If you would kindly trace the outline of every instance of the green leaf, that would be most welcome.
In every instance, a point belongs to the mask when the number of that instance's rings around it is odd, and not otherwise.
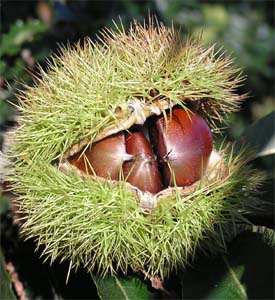
[[[224,6],[219,4],[215,5],[211,4],[205,4],[203,5],[202,6],[202,13],[206,26],[212,26],[216,27],[220,31],[222,31],[227,25],[229,20],[229,16]],[[216,28],[212,28],[213,31]]]
[[[104,278],[100,278],[94,275],[92,275],[93,280],[97,288],[98,294],[101,300],[110,300],[108,299],[117,300],[142,300],[151,299],[152,294],[148,290],[146,284],[137,277],[133,277],[121,278],[108,275]]]
[[[12,25],[8,33],[3,35],[2,40],[0,47],[0,56],[7,55],[16,55],[20,50],[23,43],[28,41],[32,41],[35,35],[45,32],[48,28],[47,25],[37,20],[34,20],[28,23],[24,23],[23,21],[19,20],[17,22]]]
[[[275,114],[275,110],[269,114],[252,125],[245,130],[237,142],[238,148],[242,143],[247,143],[256,149],[255,158],[275,154],[275,131],[274,126]]]
[[[264,226],[252,225],[248,224],[244,224],[240,226],[240,230],[246,231],[250,231],[256,233],[260,233],[262,236],[263,241],[269,245],[271,247],[275,249],[275,229],[272,229]]]
[[[181,281],[181,291],[176,291],[181,295],[181,299],[209,299],[230,300],[259,299],[274,299],[274,292],[273,288],[274,276],[274,254],[273,249],[266,244],[261,233],[243,232],[229,244],[228,250],[228,254],[215,257],[201,257],[190,267],[182,274]]]
[[[2,196],[0,193],[0,216],[7,212],[9,208],[9,202],[7,198]],[[1,177],[1,169],[0,171],[0,179]],[[1,152],[0,154],[1,155]],[[1,160],[1,157],[0,158]]]
[[[7,68],[7,63],[4,61],[0,61],[0,72],[1,76],[2,76]]]
[[[10,104],[9,104],[1,98],[1,92],[0,95],[0,124],[4,123],[8,118],[15,114],[15,110],[12,108]]]
[[[0,285],[1,299],[9,300],[16,299],[16,295],[15,297],[13,290],[12,292],[12,284],[9,275],[6,270],[5,265],[6,267],[6,263],[1,249],[0,250],[0,272],[1,276]]]
[[[242,276],[244,272],[244,265],[236,266],[232,266],[230,262],[226,256],[222,256],[223,260],[224,263],[227,269],[227,273],[226,274],[216,286],[209,294],[207,298],[210,299],[225,299],[230,300],[230,299],[234,300],[239,299],[247,299],[247,296],[245,288],[240,281],[240,279]]]
[[[268,228],[264,227],[262,227],[263,233],[263,240],[269,245],[275,249],[275,230],[273,229]]]

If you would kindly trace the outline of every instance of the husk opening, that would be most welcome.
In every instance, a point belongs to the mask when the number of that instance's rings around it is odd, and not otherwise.
[[[106,180],[85,178],[75,170],[65,168],[67,158],[91,144],[118,131],[128,129],[134,124],[140,123],[153,114],[157,114],[178,105],[188,110],[190,102],[197,107],[198,112],[206,116],[211,126],[215,129],[215,120],[223,121],[224,116],[238,109],[240,101],[245,98],[235,92],[243,79],[238,70],[232,67],[233,60],[215,52],[213,47],[205,50],[196,39],[188,39],[183,43],[174,29],[151,23],[149,27],[134,23],[128,33],[105,30],[99,43],[86,40],[82,48],[79,44],[73,49],[62,49],[60,57],[54,57],[47,73],[41,70],[42,76],[33,87],[29,87],[21,97],[19,107],[21,114],[10,154],[14,160],[13,190],[18,196],[18,201],[23,217],[22,231],[27,238],[34,238],[46,258],[52,262],[57,259],[70,261],[71,268],[83,266],[104,275],[108,272],[115,274],[119,271],[127,273],[128,269],[145,270],[152,275],[167,277],[172,270],[176,270],[186,265],[200,244],[215,235],[218,224],[243,220],[244,207],[254,205],[257,186],[261,180],[254,171],[245,165],[244,152],[233,159],[231,150],[225,155],[221,148],[223,170],[215,174],[208,184],[202,180],[186,193],[174,188],[158,196],[158,204],[148,208],[143,202],[143,198],[124,181],[112,182]],[[211,250],[212,244],[208,243],[207,250]]]

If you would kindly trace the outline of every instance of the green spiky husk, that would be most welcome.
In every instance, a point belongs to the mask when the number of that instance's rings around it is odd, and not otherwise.
[[[260,181],[254,171],[243,165],[241,157],[234,158],[227,156],[226,164],[230,171],[229,175],[207,187],[199,187],[192,193],[184,198],[175,196],[161,201],[156,209],[149,215],[143,213],[134,194],[125,189],[123,182],[117,188],[107,183],[103,184],[99,182],[82,179],[75,175],[67,176],[61,172],[55,167],[43,162],[18,167],[15,179],[15,189],[21,195],[19,202],[24,218],[22,229],[24,234],[35,239],[39,246],[43,246],[43,254],[52,261],[56,259],[68,259],[73,267],[84,266],[96,270],[101,274],[121,270],[126,273],[129,268],[136,270],[145,270],[154,275],[159,275],[163,278],[167,277],[171,271],[183,266],[187,263],[189,258],[193,256],[198,246],[207,239],[214,237],[218,226],[227,222],[236,222],[244,220],[243,213],[246,208],[255,205],[255,201],[253,197]],[[208,242],[207,251],[213,250]]]
[[[154,27],[150,24],[149,28],[134,24],[129,33],[105,31],[100,44],[86,41],[83,47],[77,46],[73,49],[63,49],[60,57],[53,57],[47,73],[43,72],[34,87],[28,88],[21,97],[19,108],[22,114],[19,118],[19,127],[14,136],[15,142],[11,150],[11,156],[15,158],[13,179],[15,193],[19,195],[18,201],[24,220],[22,227],[25,236],[35,238],[39,246],[44,246],[43,254],[52,261],[58,258],[70,260],[72,267],[84,266],[96,270],[102,274],[119,270],[127,272],[128,268],[147,271],[152,275],[168,276],[170,272],[186,264],[201,242],[214,235],[219,224],[241,220],[244,208],[253,204],[255,189],[259,180],[256,174],[245,165],[241,156],[234,158],[229,154],[225,161],[229,173],[225,181],[224,174],[208,187],[200,186],[190,195],[173,194],[159,203],[157,208],[148,215],[142,211],[135,195],[124,187],[124,182],[115,187],[110,183],[80,178],[74,173],[67,175],[58,170],[58,163],[72,146],[87,138],[92,145],[94,138],[108,127],[118,125],[132,114],[129,102],[138,101],[145,107],[164,99],[172,105],[178,104],[187,109],[191,102],[199,104],[199,111],[205,114],[210,122],[216,119],[222,120],[224,114],[237,110],[241,97],[234,93],[241,81],[229,58],[215,55],[214,48],[204,49],[195,40],[180,41],[179,34],[160,25]],[[120,114],[114,113],[118,106]]]
[[[55,159],[62,157],[66,150],[78,142],[88,137],[92,143],[94,137],[110,125],[118,125],[131,114],[128,102],[139,101],[145,108],[159,99],[165,99],[169,102],[179,104],[183,107],[187,106],[186,101],[195,102],[201,101],[201,112],[205,114],[210,122],[215,119],[223,120],[223,115],[238,110],[239,102],[244,98],[235,92],[236,88],[240,85],[243,79],[236,68],[232,66],[232,59],[223,55],[218,56],[213,47],[205,49],[195,40],[189,39],[185,41],[181,41],[179,34],[172,29],[161,26],[145,28],[140,25],[132,26],[129,35],[122,31],[115,33],[111,31],[103,34],[103,43],[93,43],[87,40],[82,48],[79,44],[75,48],[61,49],[61,54],[52,58],[47,74],[41,70],[41,78],[37,78],[37,86],[28,88],[21,97],[21,104],[19,110],[23,113],[19,121],[25,128],[16,134],[23,151],[15,153],[21,157],[27,151],[27,156],[33,159],[39,158],[51,162]],[[158,90],[158,96],[149,96],[152,90]],[[114,114],[117,107],[121,108],[120,114]]]

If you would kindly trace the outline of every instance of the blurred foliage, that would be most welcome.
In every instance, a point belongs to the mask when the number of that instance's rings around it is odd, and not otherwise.
[[[0,272],[1,276],[0,287],[1,295],[2,299],[7,299],[11,300],[16,299],[16,298],[12,290],[12,284],[9,275],[6,270],[6,264],[1,248],[0,250]]]
[[[44,32],[47,28],[46,24],[42,23],[39,21],[35,20],[29,23],[23,23],[23,21],[19,20],[14,24],[12,25],[8,33],[3,35],[2,42],[0,48],[0,57],[3,57],[4,55],[13,56],[19,53],[23,44],[27,41],[29,41],[33,42],[33,39],[35,35],[39,33]]]
[[[9,103],[16,103],[16,92],[23,88],[22,81],[32,85],[32,74],[38,71],[37,62],[45,69],[50,54],[58,51],[59,45],[71,44],[87,36],[96,40],[96,33],[105,26],[113,26],[112,19],[117,21],[119,15],[126,28],[133,18],[141,21],[148,18],[148,11],[169,26],[172,21],[176,28],[181,28],[182,34],[202,35],[202,42],[206,45],[215,43],[217,48],[232,54],[238,66],[242,67],[247,79],[238,92],[250,94],[249,100],[243,103],[241,113],[229,115],[229,126],[225,134],[232,140],[238,138],[249,125],[269,114],[275,109],[274,81],[274,51],[275,47],[274,32],[274,1],[251,1],[241,0],[237,1],[171,0],[119,0],[115,1],[65,0],[56,0],[14,1],[4,0],[0,2],[1,17],[0,70],[0,130],[4,131],[15,123],[14,118],[17,112]],[[132,289],[131,293],[141,292],[147,296],[155,294],[147,281],[145,286],[136,285],[142,277],[136,280],[121,280],[107,290],[95,280],[95,286],[86,271],[79,270],[77,274],[71,274],[68,285],[66,285],[66,273],[68,268],[66,264],[43,265],[37,254],[33,255],[35,247],[32,241],[25,243],[20,239],[9,208],[9,193],[0,198],[0,213],[1,221],[0,230],[4,233],[1,238],[1,244],[6,260],[12,261],[24,285],[29,299],[63,299],[96,298],[98,294],[112,293],[112,289],[121,289],[117,293],[125,292],[123,284]],[[168,288],[176,291],[166,295],[158,293],[158,298],[200,298],[221,295],[228,290],[230,295],[233,274],[241,266],[241,273],[237,272],[235,277],[241,284],[250,298],[273,297],[271,288],[274,277],[269,266],[273,266],[271,251],[255,236],[235,241],[230,248],[226,261],[234,265],[230,271],[220,256],[208,262],[199,262],[168,284]],[[253,163],[267,172],[270,180],[263,188],[267,190],[262,199],[272,204],[274,197],[274,156],[256,159]],[[264,137],[266,133],[274,137],[274,121],[269,115],[266,130],[256,125],[245,131],[242,137],[247,136],[253,141],[255,127]],[[274,215],[270,206],[251,221],[259,225],[274,227]],[[256,273],[262,289],[256,289],[255,280],[250,275]],[[4,269],[4,261],[1,256],[1,268]],[[274,231],[269,229],[272,238],[274,241]],[[7,274],[3,273],[8,283]],[[214,273],[212,266],[217,267]],[[257,269],[261,264],[264,268]]]
[[[260,234],[248,232],[243,232],[228,245],[228,253],[225,255],[219,255],[215,257],[208,258],[202,257],[198,258],[194,263],[180,278],[182,287],[180,299],[224,299],[228,300],[247,299],[272,299],[274,296],[273,284],[274,278],[274,272],[272,263],[274,260],[273,249],[266,244]],[[179,285],[174,283],[176,288]]]
[[[115,277],[108,275],[103,278],[99,278],[96,276],[92,275],[93,280],[96,286],[98,294],[101,300],[109,300],[111,294],[113,299],[126,300],[130,299],[133,300],[139,300],[141,299],[145,300],[149,300],[153,298],[153,294],[149,292],[146,283],[142,280],[136,277],[127,276],[127,278],[121,278]]]
[[[244,86],[240,92],[249,93],[250,97],[249,101],[245,102],[243,106],[243,114],[230,115],[230,122],[235,125],[229,129],[229,133],[233,139],[237,138],[246,126],[274,110],[275,106],[274,89],[274,55],[275,43],[274,36],[275,32],[274,25],[274,17],[271,11],[274,11],[274,1],[237,1],[227,2],[213,1],[209,2],[194,0],[185,1],[171,0],[154,0],[158,8],[166,22],[173,20],[174,25],[181,28],[184,33],[191,33],[199,36],[202,32],[202,42],[207,45],[216,44],[216,48],[223,50],[235,57],[236,64],[242,68],[245,75],[247,75],[247,79]]]

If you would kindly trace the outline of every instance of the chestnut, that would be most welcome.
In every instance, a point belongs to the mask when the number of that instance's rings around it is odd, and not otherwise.
[[[75,155],[70,159],[70,163],[82,171],[92,175],[95,175],[114,180],[118,180],[122,165],[124,161],[131,158],[133,156],[126,154],[125,141],[125,137],[124,132],[120,132],[93,144],[92,147],[86,150],[83,155],[79,154]]]
[[[201,116],[191,111],[187,111],[181,108],[175,108],[166,113],[166,117],[162,116],[152,118],[148,128],[150,141],[146,137],[144,133],[145,128],[141,126],[132,128],[126,132],[122,131],[95,143],[82,154],[76,154],[70,159],[70,163],[86,173],[114,180],[119,180],[123,178],[134,186],[141,190],[155,194],[159,192],[163,188],[170,186],[189,186],[201,178],[208,164],[209,158],[212,151],[212,134],[207,124]]]
[[[140,190],[149,192],[154,194],[159,192],[162,187],[161,177],[160,173],[158,169],[158,163],[154,154],[151,146],[145,136],[142,132],[136,131],[138,132],[131,132],[126,135],[126,152],[133,155],[133,158],[131,160],[124,162],[123,167],[123,173],[126,180],[128,182],[140,189]]]
[[[187,111],[181,108],[174,108],[172,112],[168,111],[166,119],[162,116],[157,118],[157,119],[152,125],[150,131],[150,138],[159,161],[161,165],[165,184],[169,186],[189,186],[201,178],[207,166],[212,149],[212,134],[207,124],[201,116],[191,111]]]

